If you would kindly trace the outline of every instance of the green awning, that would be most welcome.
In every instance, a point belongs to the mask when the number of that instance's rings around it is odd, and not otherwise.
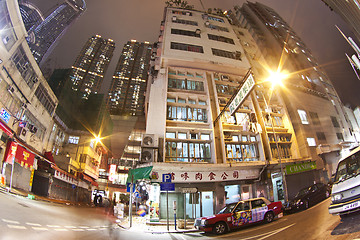
[[[129,183],[133,180],[134,183],[136,180],[145,179],[149,179],[150,177],[151,171],[152,173],[153,166],[149,166],[149,167],[138,168],[134,169],[130,169],[128,173],[127,183]]]

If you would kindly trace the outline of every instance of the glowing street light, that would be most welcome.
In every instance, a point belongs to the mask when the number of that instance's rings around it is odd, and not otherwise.
[[[282,164],[281,154],[277,137],[275,131],[274,127],[273,120],[270,113],[269,105],[271,97],[270,96],[269,103],[266,100],[264,95],[263,97],[265,102],[266,108],[271,125],[274,138],[276,147],[277,149],[279,162],[282,180],[283,182],[284,194],[285,202],[289,201],[288,200],[288,197],[287,184],[284,171]],[[283,72],[278,71],[274,72],[269,70],[270,76],[265,80],[272,83],[272,90],[274,90],[276,85],[282,85],[282,80],[286,79],[289,76]]]

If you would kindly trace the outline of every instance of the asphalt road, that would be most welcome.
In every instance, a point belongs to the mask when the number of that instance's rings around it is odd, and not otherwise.
[[[149,233],[142,231],[142,226],[128,230],[123,229],[113,224],[114,218],[108,215],[103,208],[77,207],[32,200],[22,197],[9,195],[5,193],[0,193],[0,239],[27,239],[34,239],[38,240],[47,239],[64,239],[68,240],[77,239],[103,239],[160,240],[165,239],[178,240],[213,239],[260,240],[264,239],[299,240],[339,239],[343,240],[352,239],[360,239],[360,213],[354,214],[342,220],[337,216],[333,216],[329,214],[327,208],[330,203],[330,198],[313,207],[304,211],[285,216],[269,224],[258,224],[245,227],[219,236],[197,232],[184,234],[174,233]]]

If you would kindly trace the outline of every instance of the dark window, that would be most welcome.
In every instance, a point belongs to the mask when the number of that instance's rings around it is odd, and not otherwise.
[[[203,52],[203,47],[201,46],[186,44],[181,43],[171,42],[171,49],[175,49],[180,50],[194,52],[203,53],[204,51]]]
[[[326,140],[326,136],[325,136],[324,132],[316,132],[317,138],[319,140]]]
[[[174,34],[187,36],[196,37],[200,38],[200,34],[196,32],[192,31],[177,29],[171,29],[171,34]]]
[[[343,135],[342,133],[336,133],[337,137],[337,139],[343,141],[344,140]]]
[[[339,128],[340,126],[336,118],[337,117],[331,116],[329,117],[331,117],[331,121],[332,121],[334,127]]]
[[[313,124],[316,125],[320,125],[320,121],[317,113],[313,112],[309,112],[309,114]]]
[[[175,16],[172,20],[173,23],[176,23],[188,25],[198,26],[198,23],[197,22],[188,20],[179,19],[178,20]]]
[[[173,14],[182,15],[192,16],[192,13],[187,11],[185,11],[173,10],[172,12]]]
[[[222,27],[210,24],[207,22],[205,25],[206,27],[212,29],[226,32],[230,32],[229,31],[226,27]]]
[[[262,199],[259,199],[251,201],[252,207],[252,209],[257,208],[263,207],[267,205],[265,203]]]
[[[224,50],[223,50],[212,48],[212,51],[213,55],[217,56],[224,57],[232,59],[239,60],[241,61],[241,52],[231,52]]]
[[[219,41],[222,42],[231,44],[235,44],[234,43],[233,39],[228,38],[223,36],[208,34],[208,38],[211,40]]]

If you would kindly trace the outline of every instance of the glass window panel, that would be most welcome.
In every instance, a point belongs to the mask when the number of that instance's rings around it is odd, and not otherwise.
[[[167,102],[176,102],[176,99],[174,98],[167,98]]]
[[[210,140],[210,134],[201,134],[201,139],[204,140]]]
[[[242,140],[243,142],[247,142],[248,141],[248,137],[245,135],[246,136],[242,136]]]
[[[236,148],[235,144],[232,144],[232,150],[234,159],[236,156],[237,158],[236,153]]]
[[[232,152],[232,147],[229,143],[227,146],[227,156],[228,158],[232,158],[233,157]]]
[[[176,136],[175,132],[166,132],[166,138],[176,138]]]
[[[241,160],[242,157],[240,145],[236,145],[236,154],[238,158],[240,158],[241,161],[242,159]]]
[[[188,143],[183,143],[183,157],[188,158]]]
[[[198,104],[201,105],[206,105],[206,102],[204,101],[199,100]]]
[[[179,98],[178,101],[178,103],[186,103],[186,100],[184,99]]]
[[[176,155],[176,144],[177,143],[173,142],[171,144],[171,152],[170,156],[175,157]]]
[[[181,107],[177,107],[177,115],[176,119],[179,120],[183,119],[182,118],[182,114],[181,109],[182,111]]]
[[[194,143],[189,143],[189,152],[190,158],[194,158],[195,154],[194,149]]]
[[[195,157],[198,158],[200,157],[200,153],[199,144],[194,144],[195,146]]]
[[[191,120],[193,119],[192,112],[192,108],[188,108],[188,119]]]
[[[204,144],[199,144],[200,150],[200,158],[203,159],[204,157]]]
[[[182,144],[183,143],[179,142],[177,144],[177,157],[182,157]]]
[[[182,115],[181,116],[182,120],[186,120],[187,119],[186,114],[187,116],[186,111],[186,107],[181,107],[182,111]]]
[[[210,145],[209,143],[205,143],[205,158],[211,159],[209,158],[211,158]]]
[[[239,141],[239,137],[237,136],[232,136],[232,141],[237,142]]]
[[[178,139],[187,139],[187,134],[185,133],[178,133]]]

